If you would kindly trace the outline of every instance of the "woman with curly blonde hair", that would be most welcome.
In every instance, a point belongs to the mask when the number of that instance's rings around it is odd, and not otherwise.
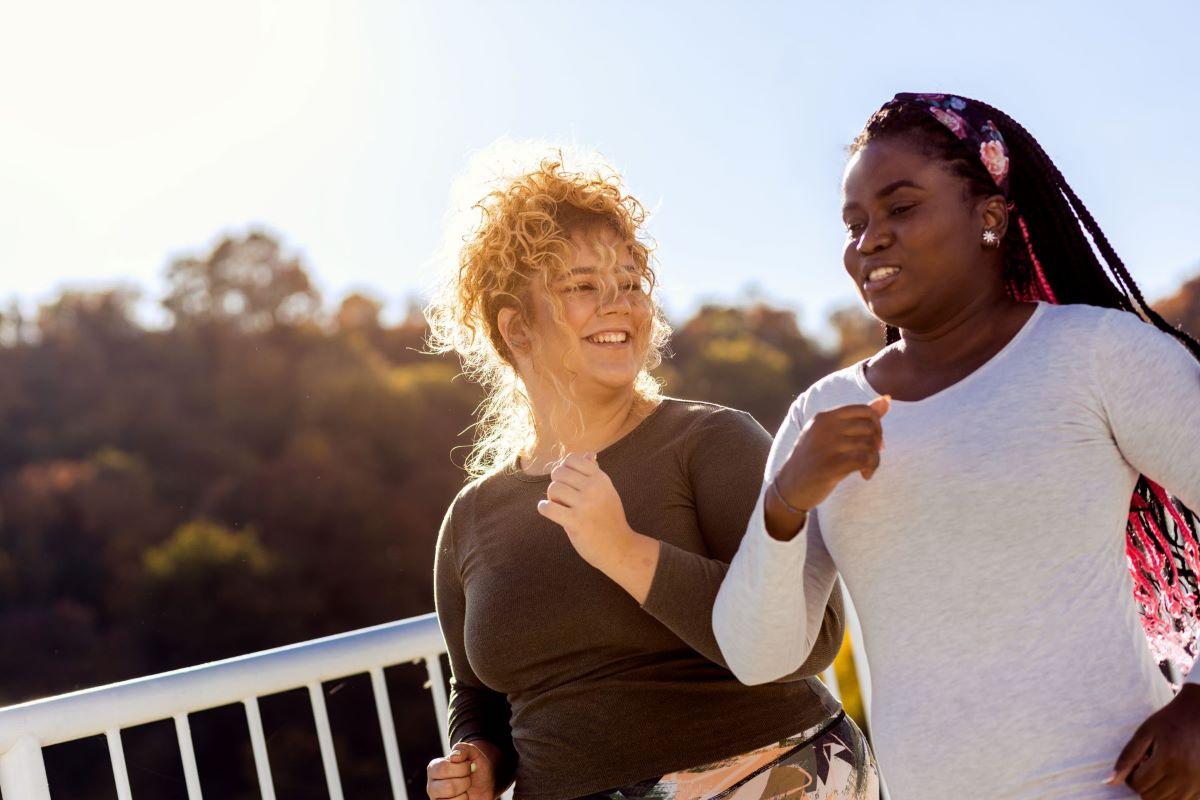
[[[792,674],[764,686],[745,687],[726,669],[709,624],[716,593],[751,514],[772,440],[748,414],[714,405],[663,397],[650,371],[658,364],[670,330],[654,297],[655,276],[643,230],[646,213],[609,168],[567,169],[560,153],[498,186],[475,206],[481,219],[461,245],[457,267],[428,311],[435,350],[458,352],[466,370],[487,392],[469,465],[473,479],[457,496],[443,520],[435,560],[436,603],[452,669],[449,734],[453,752],[429,763],[427,791],[431,800],[492,800],[515,780],[516,797],[543,800],[585,797],[691,799],[726,797],[866,798],[878,795],[873,762],[862,735],[814,676],[832,662],[843,633],[840,604],[830,601],[813,655]]]

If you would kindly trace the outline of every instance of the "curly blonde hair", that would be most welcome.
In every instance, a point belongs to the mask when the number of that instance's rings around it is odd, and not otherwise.
[[[430,326],[429,347],[435,353],[457,352],[466,375],[483,387],[487,396],[476,411],[475,442],[465,467],[471,477],[479,477],[514,464],[536,441],[537,429],[529,396],[513,356],[498,327],[500,309],[512,308],[526,321],[532,320],[533,291],[540,290],[550,306],[556,326],[570,336],[559,296],[549,288],[568,275],[576,253],[570,237],[608,231],[627,245],[650,306],[646,336],[648,346],[634,388],[639,402],[652,402],[660,396],[660,383],[649,373],[659,365],[671,330],[653,294],[657,280],[651,263],[652,249],[642,230],[647,214],[641,203],[627,193],[617,173],[603,164],[573,171],[566,168],[561,149],[515,178],[504,179],[472,207],[477,222],[463,239],[454,265],[425,311]],[[574,379],[564,386],[553,374],[549,376],[571,406]],[[613,248],[596,247],[613,258]]]

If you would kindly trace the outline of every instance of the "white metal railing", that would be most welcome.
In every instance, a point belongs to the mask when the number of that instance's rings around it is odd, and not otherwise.
[[[863,643],[864,641],[861,623],[851,596],[842,583],[843,604],[846,616],[846,626],[849,633],[853,665],[862,703],[864,717],[869,729],[871,722],[871,706],[872,688],[869,667]],[[835,695],[839,695],[835,681],[830,686]],[[828,672],[832,675],[832,666]]]
[[[188,714],[237,703],[244,705],[262,800],[276,800],[258,701],[261,697],[301,688],[308,690],[330,800],[344,800],[321,683],[364,673],[370,676],[392,792],[393,800],[408,800],[391,707],[383,669],[396,664],[424,662],[443,749],[447,753],[447,699],[440,657],[446,650],[434,613],[152,676],[0,708],[0,789],[4,800],[51,800],[41,748],[100,734],[106,736],[118,800],[132,800],[121,736],[122,729],[171,718],[174,722],[189,800],[202,798]],[[848,594],[844,595],[856,673],[869,722],[870,684],[858,618]],[[832,666],[822,676],[835,696],[840,694]]]
[[[159,720],[174,719],[189,800],[202,800],[188,717],[191,713],[240,702],[244,705],[262,800],[275,799],[269,759],[258,706],[258,698],[298,688],[308,688],[330,800],[342,800],[343,795],[321,683],[367,672],[370,676],[394,800],[408,800],[383,668],[407,662],[425,662],[444,753],[446,741],[447,699],[439,657],[446,649],[434,613],[243,656],[0,709],[0,790],[5,800],[51,800],[41,748],[98,734],[106,735],[118,800],[132,800],[120,730]]]

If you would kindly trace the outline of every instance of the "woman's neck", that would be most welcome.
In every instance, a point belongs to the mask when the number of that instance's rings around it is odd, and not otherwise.
[[[919,401],[944,389],[969,375],[992,357],[1013,338],[1029,318],[1033,307],[1005,297],[997,301],[970,303],[933,324],[902,329],[902,342],[884,349],[863,367],[874,390],[902,401]]]
[[[599,452],[630,432],[654,407],[638,395],[632,385],[626,389],[601,396],[582,398],[572,403],[555,391],[538,391],[531,388],[530,397],[537,434],[536,442],[530,451],[521,457],[521,467],[526,473],[541,474],[549,471],[555,463],[568,453]]]
[[[976,355],[997,349],[997,345],[1007,342],[1028,316],[1022,305],[1006,295],[980,297],[933,324],[918,330],[902,330],[902,348],[906,361],[919,368],[935,369],[973,360]]]

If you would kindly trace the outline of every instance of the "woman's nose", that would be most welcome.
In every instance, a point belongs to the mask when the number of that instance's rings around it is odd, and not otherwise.
[[[892,233],[886,225],[878,223],[869,223],[863,230],[856,243],[855,248],[858,253],[866,255],[876,252],[889,246],[892,242]]]
[[[619,286],[612,284],[604,287],[598,298],[597,312],[601,314],[610,313],[627,313],[632,307],[631,300],[627,292],[621,290]]]

